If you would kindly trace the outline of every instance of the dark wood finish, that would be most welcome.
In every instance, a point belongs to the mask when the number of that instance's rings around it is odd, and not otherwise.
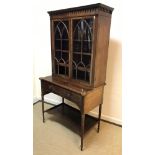
[[[83,143],[84,133],[85,119],[85,114],[83,113],[81,113],[81,152],[83,149]]]
[[[63,106],[62,111],[64,114],[64,103],[65,105],[64,101],[64,97],[62,97],[62,108]]]
[[[42,104],[43,122],[45,121],[44,114],[45,113],[44,106],[44,95],[49,93],[53,93],[58,95],[62,97],[62,103],[60,106],[56,106],[56,108],[52,108],[52,110],[62,108],[62,113],[65,114],[67,105],[64,103],[64,99],[67,99],[75,103],[78,107],[81,115],[80,122],[81,150],[83,150],[83,141],[85,130],[87,126],[85,122],[87,118],[87,113],[99,105],[99,115],[97,119],[98,125],[97,131],[99,132],[100,126],[101,114],[103,98],[103,91],[105,83],[106,77],[106,72],[108,53],[109,38],[110,32],[111,17],[113,8],[99,3],[95,4],[84,6],[53,11],[49,11],[48,13],[50,17],[51,41],[52,70],[52,76],[49,76],[40,78],[41,82],[42,100]],[[76,113],[72,108],[67,108]]]
[[[108,51],[109,41],[110,27],[111,17],[107,17],[100,15],[98,17],[98,28],[96,44],[95,62],[94,64],[95,68],[94,73],[95,76],[93,77],[95,78],[94,83],[94,87],[97,87],[103,84],[106,80],[106,71],[107,65]]]
[[[98,122],[98,126],[97,131],[99,134],[100,127],[101,115],[102,108],[102,104],[100,104],[99,107],[99,111]]]
[[[59,122],[61,123],[70,130],[72,130],[72,131],[80,136],[81,136],[81,112],[79,110],[72,107],[66,104],[64,104],[64,114],[62,114],[62,111],[63,105],[61,102],[60,104],[46,110],[45,113],[45,114],[47,113],[52,115],[52,117],[49,117],[47,120]],[[86,135],[88,131],[89,133],[89,130],[96,125],[97,125],[98,121],[98,118],[91,116],[87,114],[85,114],[84,132]]]
[[[45,110],[44,112],[48,112],[61,106],[63,109],[63,103],[61,103],[59,104],[54,106],[50,108]]]
[[[99,131],[100,126],[101,108],[103,92],[103,86],[102,86],[92,89],[86,87],[82,87],[86,89],[85,90],[80,87],[81,86],[77,87],[76,85],[71,85],[71,84],[67,82],[65,83],[61,81],[58,81],[52,78],[52,76],[47,76],[49,77],[41,78],[40,77],[41,82],[42,92],[43,95],[45,95],[52,92],[58,95],[62,96],[62,112],[64,115],[65,111],[64,105],[65,107],[64,98],[74,102],[79,108],[79,109],[81,112],[81,150],[83,150],[83,142],[85,126],[85,114],[93,109],[97,106],[100,105],[99,112],[98,125],[98,133]],[[44,99],[42,96],[42,101],[43,119],[43,123],[44,121],[44,107],[43,105]],[[51,108],[54,109],[56,108]]]
[[[84,12],[88,11],[90,12],[95,10],[97,12],[99,10],[101,10],[107,13],[112,14],[113,8],[110,7],[100,3],[96,3],[98,4],[94,4],[83,6],[71,8],[58,10],[54,11],[50,11],[48,12],[50,16],[55,15],[63,14],[64,15],[66,13],[74,12],[73,13],[80,11],[86,11]]]
[[[103,86],[102,85],[99,87],[92,89],[91,89],[88,87],[77,87],[77,86],[72,84],[68,82],[63,83],[65,82],[55,80],[52,76],[47,76],[49,77],[41,78],[42,94],[45,95],[52,92],[75,103],[83,113],[86,113],[90,111],[100,104],[102,103],[103,90]],[[64,100],[63,101],[64,103]]]
[[[102,104],[103,89],[103,86],[101,86],[96,88],[95,88],[90,91],[87,92],[84,98],[84,102],[82,103],[84,103],[83,108],[84,106],[84,113],[87,113],[92,110],[99,105]]]
[[[40,77],[39,79],[41,80],[41,84],[45,84],[44,83],[46,84],[42,86],[45,86],[41,88],[44,90],[42,90],[43,94],[47,94],[48,92],[47,93],[48,88],[48,84],[51,83],[57,86],[59,86],[63,88],[68,89],[76,93],[81,94],[82,94],[82,90],[87,91],[92,90],[92,88],[85,86],[78,85],[77,87],[77,85],[70,82],[66,80],[62,80],[54,77],[52,76],[49,76],[45,77]]]
[[[56,79],[66,80],[77,85],[86,86],[93,88],[93,87],[97,87],[104,84],[106,79],[106,71],[108,52],[109,38],[110,30],[111,16],[113,9],[113,8],[98,3],[96,4],[80,7],[72,8],[61,10],[54,11],[50,11],[48,12],[50,16],[51,22],[51,41],[52,69],[53,77],[58,78]],[[74,21],[77,20],[81,21],[80,26],[84,24],[89,25],[87,29],[85,30],[89,30],[90,23],[89,23],[88,19],[92,19],[92,26],[91,30],[92,30],[91,38],[90,38],[92,43],[91,48],[91,53],[84,52],[85,47],[81,47],[82,52],[83,53],[82,60],[82,64],[83,62],[83,61],[88,59],[89,56],[90,60],[90,68],[84,68],[80,66],[77,67],[78,72],[80,77],[84,72],[86,69],[86,77],[84,77],[88,80],[82,80],[79,78],[75,79],[72,73],[74,70],[72,60],[75,56],[75,60],[79,59],[77,55],[81,53],[80,51],[75,51],[73,42],[75,42],[74,35]],[[60,62],[62,60],[59,58],[56,63],[55,61],[55,57],[58,58],[55,54],[55,53],[59,52],[65,54],[65,51],[61,45],[57,47],[60,49],[56,49],[54,41],[55,40],[55,35],[58,27],[64,27],[60,25],[64,25],[65,28],[62,28],[67,31],[67,35],[65,39],[68,38],[68,47],[66,53],[68,53],[68,64],[65,64],[66,60],[62,63],[58,62],[59,59]],[[67,66],[68,72],[68,76],[65,76],[56,72],[56,65],[58,63],[60,67],[61,65],[64,69],[66,65]],[[81,62],[79,61],[81,60],[77,61],[77,65]],[[63,34],[61,39],[63,40]],[[84,65],[88,64],[84,62]],[[55,24],[57,21],[58,25]],[[62,55],[63,60],[65,59]],[[89,79],[87,79],[88,77],[89,75]],[[79,46],[83,46],[83,43],[82,45]],[[59,31],[61,34],[60,30]]]

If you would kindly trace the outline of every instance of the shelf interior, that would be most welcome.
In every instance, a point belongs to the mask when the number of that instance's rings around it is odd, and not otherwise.
[[[63,108],[62,104],[63,106],[62,102],[61,104],[53,108],[52,106],[51,110],[47,110],[47,113],[51,115],[51,118],[50,116],[49,120],[54,121],[61,124],[66,127],[70,130],[80,135],[81,119],[81,115],[80,111],[66,104],[64,104],[64,111]],[[89,131],[90,128],[94,127],[98,121],[98,118],[96,118],[86,114],[85,117],[85,134],[88,130]]]

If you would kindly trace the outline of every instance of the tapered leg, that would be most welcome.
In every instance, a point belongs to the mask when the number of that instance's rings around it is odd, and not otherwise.
[[[62,96],[62,112],[64,115],[64,98]]]
[[[98,123],[98,127],[97,132],[99,133],[100,128],[100,124],[101,114],[102,108],[102,104],[99,105],[99,110]]]
[[[85,114],[81,114],[81,152],[83,149],[83,143],[84,133],[85,119]]]
[[[43,120],[43,124],[45,122],[44,113],[44,95],[42,95],[42,112]]]

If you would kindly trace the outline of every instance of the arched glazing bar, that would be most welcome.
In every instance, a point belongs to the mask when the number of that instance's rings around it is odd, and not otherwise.
[[[69,46],[69,37],[68,24],[69,26],[68,21],[64,20],[66,21],[62,21],[58,20],[60,21],[54,21],[54,31],[55,47],[55,58],[59,61],[55,61],[56,65],[55,63],[55,68],[56,74],[60,74],[69,76],[68,75],[68,70],[69,54],[68,50]],[[57,68],[58,66],[58,70]]]
[[[89,82],[90,80],[89,75],[90,77],[90,67],[92,47],[93,28],[93,18],[90,18],[86,19],[77,19],[73,20],[73,25],[74,29],[73,30],[73,59],[72,63],[74,67],[73,68],[73,77],[74,79],[78,79],[83,80]]]

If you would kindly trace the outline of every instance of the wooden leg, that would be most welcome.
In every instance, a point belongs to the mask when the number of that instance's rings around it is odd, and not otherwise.
[[[62,96],[62,103],[64,103],[64,98]]]
[[[44,113],[44,95],[42,95],[42,112],[43,120],[43,124],[45,122]]]
[[[64,98],[62,96],[62,112],[64,115]]]
[[[81,114],[81,152],[83,149],[83,142],[84,134],[85,120],[85,114]]]
[[[100,126],[101,114],[102,108],[102,104],[99,105],[99,110],[98,123],[98,127],[97,131],[99,134]]]

